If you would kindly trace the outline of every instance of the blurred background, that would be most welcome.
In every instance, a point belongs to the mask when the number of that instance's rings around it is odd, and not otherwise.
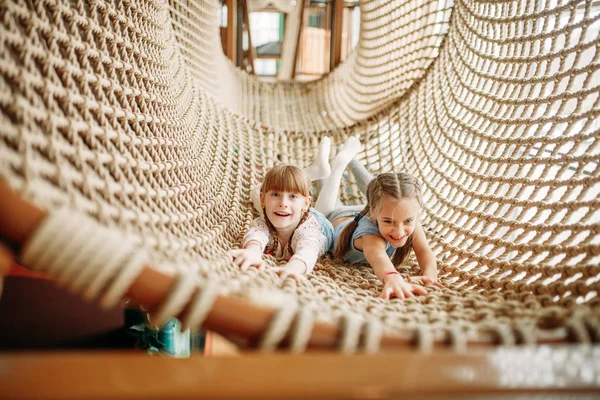
[[[360,12],[358,1],[322,0],[221,0],[220,14],[221,40],[226,55],[239,67],[266,80],[315,80],[329,72],[346,59],[358,42],[360,21]]]

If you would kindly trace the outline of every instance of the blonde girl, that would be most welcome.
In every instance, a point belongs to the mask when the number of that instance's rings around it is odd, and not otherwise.
[[[415,280],[419,280],[426,286],[441,286],[437,279],[437,263],[421,225],[420,218],[423,203],[419,181],[408,173],[384,173],[373,178],[359,162],[352,160],[350,167],[360,187],[366,186],[367,205],[357,207],[338,207],[330,198],[327,205],[322,205],[321,211],[332,221],[334,229],[334,256],[348,263],[362,263],[367,262],[384,285],[380,297],[387,299],[394,297],[403,299],[426,294],[426,290],[421,286],[410,283]],[[411,251],[415,253],[422,275],[411,279],[407,283],[398,272],[396,268],[405,262]],[[333,187],[340,186],[336,181],[327,181],[324,186]]]

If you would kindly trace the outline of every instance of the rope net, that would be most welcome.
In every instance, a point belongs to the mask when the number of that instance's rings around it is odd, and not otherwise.
[[[0,176],[16,190],[47,210],[66,205],[88,214],[105,226],[120,230],[151,249],[148,256],[163,271],[193,271],[203,278],[222,279],[221,286],[230,293],[282,291],[309,309],[322,321],[337,321],[350,312],[382,321],[386,332],[407,337],[507,343],[552,339],[599,340],[600,232],[600,132],[600,3],[590,0],[473,1],[362,1],[360,44],[342,66],[318,81],[266,83],[233,67],[220,48],[217,1],[144,1],[22,0],[0,3]],[[240,271],[228,260],[226,250],[238,244],[253,216],[249,201],[250,187],[258,183],[268,168],[282,161],[306,167],[324,133],[338,146],[349,136],[358,136],[366,149],[358,156],[372,173],[407,171],[423,182],[425,206],[423,222],[445,289],[431,289],[427,296],[405,301],[377,299],[381,285],[369,266],[342,265],[330,259],[322,259],[307,283],[281,282],[272,272]],[[364,202],[350,173],[343,186],[342,200],[348,204]],[[415,260],[411,258],[405,275],[419,274]]]

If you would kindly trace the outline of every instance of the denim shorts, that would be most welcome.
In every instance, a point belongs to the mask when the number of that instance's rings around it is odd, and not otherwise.
[[[321,228],[321,233],[325,236],[326,240],[324,244],[323,251],[325,253],[329,252],[332,248],[334,241],[334,230],[332,224],[323,214],[312,207],[309,210],[310,215],[314,217],[318,222]]]

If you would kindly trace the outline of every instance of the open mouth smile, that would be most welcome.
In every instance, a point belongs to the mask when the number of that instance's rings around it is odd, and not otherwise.
[[[390,234],[390,238],[394,240],[395,241],[401,241],[408,236],[406,235],[399,237],[391,236]]]

